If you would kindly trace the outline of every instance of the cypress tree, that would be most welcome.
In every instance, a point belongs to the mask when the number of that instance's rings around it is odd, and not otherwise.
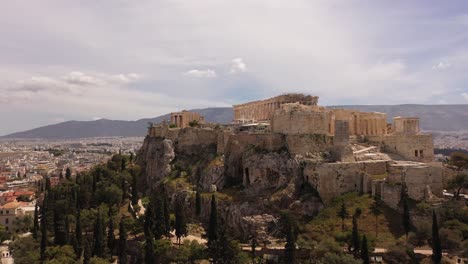
[[[163,193],[163,203],[164,221],[164,233],[165,235],[169,235],[171,229],[170,222],[170,209],[169,207],[167,195],[165,191]]]
[[[211,209],[209,222],[208,231],[208,242],[217,240],[218,236],[218,227],[217,210],[216,199],[214,194],[212,195],[211,204]]]
[[[64,212],[60,211],[58,207],[55,207],[54,214],[53,212],[54,240],[54,244],[59,245],[64,245],[66,244],[65,223],[63,213]]]
[[[81,223],[81,213],[79,209],[77,212],[75,230],[75,242],[76,240],[75,252],[78,258],[80,258],[83,250],[83,239]]]
[[[341,218],[342,222],[342,231],[346,230],[345,229],[344,222],[345,219],[349,217],[349,214],[346,208],[344,201],[342,201],[341,207],[337,214],[337,216]]]
[[[99,257],[104,257],[105,247],[104,236],[105,238],[103,223],[102,218],[100,212],[98,212],[97,218],[95,222],[94,229],[94,246],[93,255]]]
[[[364,235],[362,239],[361,254],[361,259],[363,260],[363,264],[368,264],[370,263],[369,256],[369,250],[368,248],[366,235]]]
[[[50,191],[51,187],[50,177],[48,175],[46,178],[45,190],[48,191]]]
[[[125,177],[122,176],[121,181],[122,196],[121,200],[122,202],[123,203],[127,197],[127,184],[125,180]]]
[[[112,210],[113,209],[109,208],[109,217],[108,228],[107,245],[112,256],[113,252],[114,254],[115,242],[114,225],[114,221],[113,217]]]
[[[382,212],[380,209],[379,205],[380,205],[378,198],[376,198],[375,196],[374,201],[370,208],[371,213],[375,216],[375,236],[377,239],[378,233],[378,216],[383,213]]]
[[[133,152],[131,152],[130,155],[130,160],[129,160],[131,164],[133,162],[134,156]]]
[[[195,200],[196,212],[196,216],[198,216],[198,218],[201,214],[201,197],[199,191],[196,191],[196,197],[195,195],[196,202]]]
[[[439,230],[437,218],[437,217],[434,210],[433,213],[432,232],[432,244],[433,252],[432,256],[433,262],[437,264],[441,263],[442,255],[442,250],[441,243],[439,235]]]
[[[34,214],[33,231],[33,237],[36,241],[38,237],[39,228],[39,224],[38,215],[39,214],[38,209],[38,204],[36,201]]]
[[[154,264],[156,259],[155,253],[154,250],[154,242],[153,237],[151,233],[149,233],[145,238],[145,264]]]
[[[175,236],[176,234],[178,244],[180,245],[180,238],[187,235],[187,224],[185,214],[185,209],[184,202],[179,199],[176,203],[175,208]]]
[[[45,259],[45,252],[47,245],[47,216],[46,218],[47,210],[47,193],[45,193],[44,198],[43,204],[43,208],[41,208],[41,227],[40,225],[41,231],[41,236],[40,253],[40,257],[41,263],[44,263]]]
[[[63,173],[64,172],[60,172],[59,177],[60,181],[61,180],[64,178]]]
[[[154,202],[150,205],[153,206],[152,213],[151,217],[154,219],[153,222],[153,238],[156,239],[161,239],[164,234],[165,236],[166,232],[166,218],[165,211],[164,200],[161,194],[156,194],[154,198]]]
[[[127,233],[124,222],[124,221],[123,217],[120,222],[119,229],[119,253],[118,251],[119,264],[127,264]]]
[[[126,161],[124,157],[122,155],[121,162],[121,166],[120,170],[123,171],[127,170],[126,169]]]
[[[257,240],[256,237],[252,237],[251,241],[251,245],[252,263],[255,263],[256,251],[257,244]]]
[[[71,171],[69,167],[68,169],[67,167],[65,176],[67,180],[71,180]]]
[[[286,236],[285,253],[285,259],[288,263],[292,263],[292,264],[296,263],[296,241],[297,239],[296,224],[295,222],[290,215],[284,215],[283,218],[284,232]]]
[[[70,239],[69,232],[70,228],[68,215],[65,215],[65,223],[64,238],[65,244],[69,244],[70,243]]]
[[[406,239],[408,239],[408,235],[411,229],[410,210],[409,212],[408,200],[405,196],[402,202],[403,202],[403,226],[405,231],[406,237]]]
[[[83,264],[88,264],[90,263],[91,255],[92,257],[91,250],[91,246],[88,240],[89,239],[85,239],[84,254],[83,260]]]
[[[139,196],[138,197],[137,182],[137,178],[135,174],[132,169],[132,187],[131,185],[132,191],[132,205],[134,205],[138,204]]]
[[[353,226],[352,231],[351,243],[351,247],[353,252],[358,252],[360,247],[360,240],[358,228],[357,220],[356,216],[353,216],[352,221]]]

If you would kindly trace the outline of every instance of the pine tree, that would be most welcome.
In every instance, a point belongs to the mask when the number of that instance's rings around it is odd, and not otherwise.
[[[211,209],[209,222],[208,231],[208,242],[217,240],[218,236],[218,221],[216,199],[214,194],[212,195],[211,204]]]
[[[378,216],[382,214],[382,212],[380,209],[380,203],[377,197],[376,198],[375,196],[374,201],[370,208],[371,213],[375,216],[375,236],[377,240],[378,232]]]
[[[38,204],[36,201],[34,214],[33,229],[33,237],[36,241],[38,237],[39,227],[39,222],[38,215],[39,213]]]
[[[107,245],[111,254],[111,256],[114,252],[115,244],[114,225],[114,221],[113,217],[112,210],[113,209],[109,208],[109,213],[108,232],[107,241]]]
[[[71,172],[70,168],[67,168],[66,171],[65,176],[67,180],[71,180]]]
[[[75,239],[76,241],[75,252],[78,258],[80,258],[83,250],[83,239],[81,223],[81,213],[79,209],[77,212],[75,230]]]
[[[345,229],[344,220],[349,217],[349,214],[346,208],[346,206],[343,200],[341,206],[341,207],[337,214],[337,216],[341,218],[342,222],[342,231],[346,230]]]
[[[442,255],[442,250],[441,243],[439,235],[439,230],[437,218],[437,217],[434,210],[433,212],[433,216],[432,231],[432,243],[433,253],[432,257],[433,261],[435,264],[439,264],[441,263]]]
[[[356,216],[353,216],[352,221],[353,227],[352,227],[351,246],[352,251],[356,253],[357,252],[359,251],[360,245],[360,240],[358,228],[357,220]]]
[[[363,260],[363,264],[368,264],[370,263],[369,256],[369,250],[368,248],[366,235],[364,235],[362,239],[361,254],[361,259]]]
[[[119,231],[119,253],[118,251],[119,264],[127,264],[127,233],[124,222],[124,221],[123,217],[120,222]]]
[[[102,219],[101,214],[99,211],[95,223],[93,236],[94,234],[94,246],[93,255],[99,257],[103,257],[105,253],[105,244],[104,239],[105,235],[103,223]]]
[[[186,220],[185,211],[184,201],[179,199],[176,203],[175,208],[175,232],[177,239],[178,244],[180,245],[180,238],[187,235],[187,224]]]
[[[196,197],[195,195],[196,202],[195,200],[196,211],[196,215],[199,217],[201,214],[201,197],[199,191],[196,191]]]

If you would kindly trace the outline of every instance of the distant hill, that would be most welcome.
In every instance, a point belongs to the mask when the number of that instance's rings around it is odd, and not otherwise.
[[[119,136],[126,137],[145,136],[147,131],[148,122],[159,123],[166,119],[166,120],[170,120],[170,113],[162,116],[131,121],[101,119],[94,121],[69,121],[37,128],[21,132],[14,133],[1,137],[0,138],[33,138],[56,139],[69,139],[95,137],[110,137]],[[197,109],[191,110],[199,113],[204,116],[206,121],[218,123],[228,123],[232,121],[233,116],[233,112],[232,108],[228,107],[226,108],[215,108]]]
[[[45,126],[22,132],[12,133],[1,138],[34,138],[57,139],[67,139],[93,137],[101,137],[120,136],[124,137],[141,136],[145,135],[148,122],[158,123],[165,119],[169,119],[169,114],[161,116],[133,121],[127,121],[102,119],[94,121],[69,121],[52,125]],[[421,118],[421,126],[422,130],[455,131],[468,130],[468,104],[463,105],[365,105],[329,106],[336,108],[356,109],[362,111],[370,111],[383,112],[388,114],[390,123],[392,117],[397,116],[416,116]],[[202,114],[208,122],[225,123],[230,123],[233,118],[233,112],[232,108],[227,107],[225,108],[214,108],[198,109],[190,110]]]

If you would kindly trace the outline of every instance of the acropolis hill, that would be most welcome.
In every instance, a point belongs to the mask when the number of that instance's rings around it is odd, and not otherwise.
[[[242,187],[242,198],[232,197],[231,203],[226,202],[223,207],[228,224],[244,236],[259,226],[254,226],[245,218],[272,213],[267,208],[296,210],[305,215],[313,215],[336,196],[353,191],[377,196],[390,207],[397,209],[403,188],[407,190],[409,197],[416,201],[435,201],[442,196],[444,184],[453,173],[440,163],[433,162],[434,156],[432,135],[420,132],[418,117],[393,117],[393,124],[387,124],[387,117],[384,113],[325,108],[318,105],[318,97],[300,94],[286,94],[267,99],[235,105],[232,125],[205,124],[203,117],[185,111],[173,113],[170,124],[166,122],[149,126],[147,136],[138,156],[146,176],[146,185],[153,186],[169,177],[174,164],[184,169],[191,184],[203,192],[222,192],[234,187]],[[317,191],[317,197],[303,198],[301,191],[306,185]],[[249,197],[253,198],[255,203],[244,204]]]

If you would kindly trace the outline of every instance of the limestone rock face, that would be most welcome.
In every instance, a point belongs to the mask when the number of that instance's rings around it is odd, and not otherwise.
[[[246,153],[243,157],[243,165],[242,169],[243,173],[243,185],[249,192],[256,193],[268,190],[282,189],[288,185],[295,176],[299,175],[300,169],[299,163],[297,160],[289,158],[287,154],[274,152],[267,153],[262,153],[254,154]]]
[[[171,162],[175,157],[174,146],[172,141],[168,139],[156,138],[147,137],[144,142],[143,145],[138,154],[138,158],[137,162],[142,165],[142,169],[143,169],[146,175],[146,183],[152,186],[152,184],[166,177],[170,173],[171,169]]]
[[[202,171],[199,182],[199,186],[201,186],[201,190],[207,192],[213,189],[212,185],[214,185],[216,190],[222,190],[224,186],[225,180],[224,157],[220,156],[211,161],[206,168]]]

